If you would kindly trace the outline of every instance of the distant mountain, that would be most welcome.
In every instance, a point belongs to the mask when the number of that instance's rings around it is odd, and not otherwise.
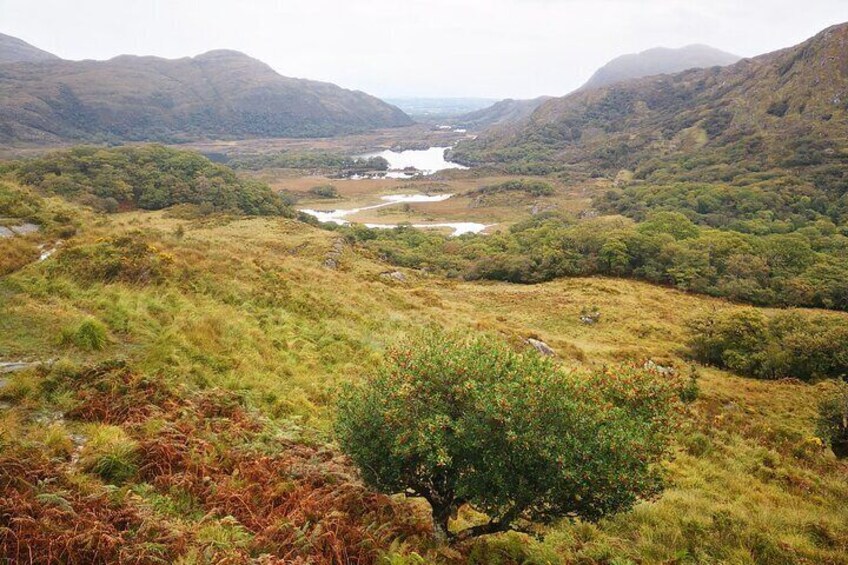
[[[581,90],[601,87],[632,79],[662,74],[670,74],[696,68],[707,68],[715,66],[725,66],[738,62],[741,58],[735,55],[704,45],[691,45],[682,48],[672,49],[659,47],[647,50],[637,54],[624,55],[614,59],[596,71],[586,84],[582,86]]]
[[[528,119],[518,124],[492,128],[474,141],[461,143],[454,149],[454,158],[468,164],[512,164],[524,170],[531,164],[542,171],[572,166],[613,174],[622,169],[636,170],[642,176],[659,167],[671,167],[680,178],[728,180],[738,175],[756,175],[773,168],[793,168],[818,186],[841,186],[848,191],[848,63],[848,23],[829,28],[800,45],[726,66],[648,77],[580,91],[544,102]]]
[[[171,60],[154,57],[122,56],[106,61],[74,61],[54,60],[0,65],[0,141],[51,142],[74,140],[102,142],[153,140],[171,142],[208,138],[279,137],[316,137],[407,125],[414,122],[401,110],[365,93],[343,89],[333,84],[283,77],[266,64],[238,52],[221,50],[194,57]]]
[[[473,130],[483,130],[490,127],[524,120],[528,117],[544,102],[551,98],[545,96],[527,100],[505,99],[486,108],[465,114],[453,120],[456,125]]]
[[[37,48],[20,39],[0,33],[0,64],[18,62],[34,62],[50,60],[59,60],[57,56]]]
[[[384,98],[385,101],[400,108],[414,119],[427,122],[436,122],[461,115],[487,107],[497,101],[493,99],[477,98],[436,98],[406,97],[404,98]]]

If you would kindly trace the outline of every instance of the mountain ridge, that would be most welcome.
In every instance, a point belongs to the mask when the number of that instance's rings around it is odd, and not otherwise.
[[[614,173],[621,169],[632,169],[653,160],[698,155],[703,160],[711,153],[714,163],[734,163],[744,159],[763,167],[790,161],[800,145],[815,146],[815,161],[827,161],[840,155],[838,146],[848,135],[848,23],[830,27],[797,46],[743,60],[731,66],[685,71],[680,73],[647,77],[574,93],[545,102],[525,121],[490,130],[474,141],[458,145],[454,156],[468,163],[539,161],[553,167],[586,165]]]
[[[34,62],[48,60],[60,60],[58,56],[38,48],[18,38],[6,34],[0,33],[0,64],[22,62]]]
[[[0,66],[0,86],[6,94],[0,102],[0,142],[51,143],[69,141],[117,142],[126,141],[153,141],[174,142],[213,138],[288,137],[322,137],[413,124],[412,120],[399,109],[363,92],[344,89],[331,83],[285,77],[263,62],[234,50],[218,49],[192,57],[172,59],[150,56],[120,55],[105,61],[67,61],[58,59],[10,63]]]
[[[738,62],[742,57],[702,44],[693,44],[678,48],[656,47],[636,53],[622,55],[611,60],[596,71],[585,84],[577,90],[582,90],[606,86],[627,80],[662,74],[671,74],[695,68],[707,68],[715,66],[724,66]]]

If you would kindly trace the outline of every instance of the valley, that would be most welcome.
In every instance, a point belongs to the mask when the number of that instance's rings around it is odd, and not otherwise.
[[[611,60],[580,89],[564,96],[494,102],[486,98],[411,98],[386,101],[329,83],[289,78],[241,52],[218,50],[179,59],[121,56],[104,61],[64,59],[0,33],[0,242],[0,559],[16,564],[439,565],[848,564],[848,97],[848,24],[837,25],[794,47],[748,59],[702,45],[651,49]]]

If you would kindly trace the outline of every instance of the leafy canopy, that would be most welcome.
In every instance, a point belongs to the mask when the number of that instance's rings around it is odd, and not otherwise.
[[[456,335],[429,333],[415,343],[392,350],[383,366],[358,386],[348,387],[341,396],[335,429],[342,447],[359,467],[367,484],[386,492],[408,492],[429,500],[437,529],[447,534],[449,518],[465,503],[491,517],[491,522],[459,532],[458,539],[517,528],[519,522],[549,522],[568,515],[591,520],[631,507],[637,500],[658,493],[662,482],[657,464],[666,451],[679,405],[679,381],[629,366],[591,372],[563,369],[553,361],[530,351],[518,354],[505,343],[492,337],[463,338]]]

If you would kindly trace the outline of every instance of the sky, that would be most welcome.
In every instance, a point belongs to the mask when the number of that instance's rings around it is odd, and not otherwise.
[[[833,24],[848,21],[848,0],[241,0],[0,0],[0,30],[67,59],[107,59],[120,54],[156,55],[172,59],[220,48],[240,50],[267,63],[282,75],[328,81],[384,97],[449,97],[528,98],[544,95],[563,95],[583,84],[596,69],[614,57],[659,46],[674,48],[698,42],[747,57],[797,44]]]

